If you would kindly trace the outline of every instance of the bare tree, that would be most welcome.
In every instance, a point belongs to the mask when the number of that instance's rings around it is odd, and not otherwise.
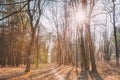
[[[117,35],[116,28],[116,24],[115,17],[116,13],[115,10],[116,12],[115,5],[115,0],[112,0],[113,6],[113,23],[114,33],[115,45],[116,57],[116,65],[119,65],[119,59],[118,46]]]
[[[28,51],[27,51],[27,64],[26,64],[26,69],[25,69],[25,72],[29,72],[30,71],[31,59],[32,59],[32,50],[34,45],[34,41],[35,41],[36,28],[37,29],[37,27],[40,27],[38,25],[40,20],[40,16],[41,16],[41,0],[35,0],[35,1],[33,1],[34,2],[33,8],[34,8],[34,11],[30,11],[31,10],[31,5],[32,3],[31,3],[32,1],[31,0],[28,0],[28,5],[27,8],[28,8],[29,23],[30,25],[29,26],[30,26],[31,34],[30,34],[30,42],[28,47]],[[36,12],[39,12],[36,14]],[[37,15],[37,17],[35,17]],[[35,19],[35,21],[34,20]],[[34,23],[35,22],[35,23]]]

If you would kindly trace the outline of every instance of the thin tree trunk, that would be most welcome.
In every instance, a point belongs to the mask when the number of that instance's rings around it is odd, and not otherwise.
[[[30,44],[28,49],[27,60],[25,72],[30,72],[30,68],[32,55],[32,50],[34,43],[34,32],[33,35],[32,34]]]
[[[115,23],[116,25],[115,18],[115,13],[116,15],[115,10],[115,0],[111,0],[113,1],[113,22],[114,34],[115,44],[115,46],[116,50],[115,48],[116,54],[116,65],[119,65],[119,56],[118,49],[118,45],[117,42],[118,44],[117,40],[116,27]]]

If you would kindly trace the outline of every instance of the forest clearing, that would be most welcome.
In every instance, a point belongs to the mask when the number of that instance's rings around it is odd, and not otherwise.
[[[120,80],[120,22],[120,0],[0,0],[0,80]]]

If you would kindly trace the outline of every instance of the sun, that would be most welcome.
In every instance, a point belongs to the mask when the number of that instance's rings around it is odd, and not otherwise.
[[[85,20],[85,15],[83,11],[81,10],[80,12],[80,10],[76,12],[75,15],[75,19],[79,22],[81,22]]]

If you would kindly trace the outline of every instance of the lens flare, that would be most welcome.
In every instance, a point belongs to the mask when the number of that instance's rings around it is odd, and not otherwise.
[[[85,15],[83,11],[77,11],[75,15],[76,20],[79,22],[81,22],[85,20]]]
[[[84,21],[86,17],[85,18],[85,14],[83,10],[79,8],[79,10],[77,10],[75,14],[75,18],[77,22],[83,22]]]

